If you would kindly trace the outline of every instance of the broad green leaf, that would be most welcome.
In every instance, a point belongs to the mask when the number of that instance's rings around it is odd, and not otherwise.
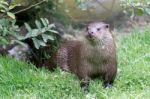
[[[7,12],[7,14],[10,18],[15,19],[15,15],[13,13],[9,12]]]
[[[48,35],[47,37],[48,39],[53,41],[54,40],[56,39],[51,35]]]
[[[10,42],[8,40],[1,36],[0,37],[0,41],[4,44],[8,44]]]
[[[36,49],[39,49],[40,45],[38,41],[38,39],[34,38],[32,38],[34,45]]]
[[[48,26],[49,24],[49,20],[46,18],[44,18],[44,19],[47,24]]]
[[[37,49],[39,49],[40,46],[46,46],[46,44],[42,41],[35,38],[32,38],[34,44]]]
[[[150,15],[150,8],[146,8],[145,10],[148,15]]]
[[[2,25],[0,23],[0,29],[2,29]]]
[[[5,26],[3,29],[3,33],[2,36],[6,36],[8,34],[8,30]]]
[[[7,9],[11,10],[15,8],[17,6],[9,6],[9,8]]]
[[[25,26],[28,31],[31,32],[32,30],[30,26],[28,25],[30,24],[24,23]]]
[[[25,43],[19,40],[12,40],[15,42],[25,47],[27,46]]]
[[[42,46],[46,46],[45,42],[44,42],[41,40],[39,40],[40,45]]]
[[[27,38],[25,36],[15,35],[14,36],[19,40],[25,40]]]
[[[140,9],[136,9],[136,13],[138,16],[142,16],[144,13],[142,8],[138,8]]]
[[[42,18],[40,18],[44,26],[46,27],[47,25],[46,21]]]
[[[0,3],[8,6],[9,4],[5,1],[1,1]]]
[[[37,27],[37,28],[41,29],[41,27],[42,27],[40,22],[37,20],[36,19],[35,23]]]
[[[43,34],[42,35],[43,41],[46,42],[48,41],[46,40],[54,40],[54,37],[49,35]]]
[[[46,28],[42,28],[41,31],[43,33],[47,31],[47,28],[45,27]]]
[[[42,34],[43,41],[46,42],[47,42],[48,38],[46,34]]]
[[[55,24],[51,24],[47,26],[49,27],[47,28],[54,28],[55,26]]]
[[[31,31],[32,37],[38,36],[40,34],[40,30],[38,29],[32,29],[32,33]]]
[[[3,13],[7,11],[3,10],[0,10],[0,12],[4,12]]]
[[[28,38],[32,38],[32,33],[30,33],[28,32],[25,37],[27,39]]]
[[[1,5],[0,3],[0,9],[7,10],[7,6]]]
[[[35,37],[39,35],[38,32],[39,34],[39,30],[37,29],[33,29],[33,30],[27,33],[25,37],[26,38],[30,38]]]

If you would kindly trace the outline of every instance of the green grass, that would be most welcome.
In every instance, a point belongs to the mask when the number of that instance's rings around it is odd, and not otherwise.
[[[98,79],[90,81],[89,91],[90,89],[89,93],[84,93],[80,88],[79,81],[75,75],[69,73],[63,72],[58,69],[54,72],[51,72],[45,69],[40,69],[34,68],[36,67],[31,64],[30,64],[23,62],[17,61],[13,59],[6,57],[0,57],[0,98],[9,99],[11,98],[16,99],[29,99],[33,98],[42,99],[90,99],[94,98],[101,99],[150,99],[150,27],[146,27],[143,32],[139,32],[139,31],[140,30],[136,29],[133,34],[121,40],[117,43],[118,48],[117,52],[118,56],[118,72],[117,77],[112,88],[108,89],[104,89],[102,86],[102,81]]]

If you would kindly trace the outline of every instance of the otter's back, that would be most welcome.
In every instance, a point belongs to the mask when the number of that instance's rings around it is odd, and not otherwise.
[[[66,41],[62,43],[61,47],[58,51],[57,56],[57,65],[59,65],[63,70],[67,70],[68,72],[68,70],[72,72],[76,73],[77,69],[77,68],[80,64],[81,58],[81,49],[82,45],[81,47],[82,43],[79,41]]]

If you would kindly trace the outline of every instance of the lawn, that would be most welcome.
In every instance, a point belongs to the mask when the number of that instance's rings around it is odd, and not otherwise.
[[[0,57],[0,98],[8,99],[12,98],[17,99],[30,99],[34,98],[41,99],[150,99],[150,26],[145,28],[141,31],[137,29],[134,30],[132,34],[127,37],[118,40],[117,46],[118,66],[118,72],[117,77],[112,88],[108,89],[104,89],[102,86],[102,81],[98,79],[93,80],[90,82],[89,91],[88,93],[83,92],[80,88],[79,82],[78,78],[74,75],[69,73],[63,72],[58,68],[55,72],[51,72],[43,68],[36,68],[31,64],[25,62],[21,62],[11,58],[7,57]]]

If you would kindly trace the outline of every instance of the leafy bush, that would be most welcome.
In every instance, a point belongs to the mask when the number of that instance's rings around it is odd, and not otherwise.
[[[133,17],[137,15],[141,15],[145,14],[150,15],[150,1],[148,0],[120,0],[121,2],[121,6],[122,6],[125,13],[129,15],[131,15],[131,17]],[[88,9],[83,5],[89,0],[75,0],[77,4],[78,4],[80,8],[84,9]],[[115,2],[115,1],[116,0],[112,1]]]
[[[55,25],[54,24],[50,24],[48,20],[49,19],[44,18],[40,18],[40,20],[36,20],[35,23],[34,27],[30,25],[27,23],[25,23],[25,27],[27,31],[28,32],[24,35],[26,36],[22,36],[19,34],[15,35],[16,39],[15,41],[18,43],[23,44],[27,43],[29,45],[32,56],[32,62],[38,66],[42,66],[45,61],[51,57],[54,52],[55,52],[59,45],[59,38],[58,33],[55,29]]]
[[[10,20],[6,19],[2,18],[4,19],[0,19],[0,44],[4,49],[8,44],[12,43],[11,42],[10,38],[13,37],[14,37],[14,36],[17,32],[15,31],[19,28],[15,25],[15,20]]]
[[[53,29],[55,26],[54,24],[50,24],[48,20],[45,18],[41,18],[40,21],[36,20],[35,22],[36,28],[32,29],[30,25],[27,23],[25,23],[25,26],[28,32],[27,33],[25,36],[15,36],[19,39],[17,40],[23,41],[27,39],[31,39],[33,42],[35,48],[38,49],[41,47],[46,46],[46,43],[49,41],[54,41],[55,39],[55,34],[59,33]]]
[[[35,22],[36,28],[32,29],[30,25],[27,23],[25,23],[25,26],[28,32],[27,32],[25,36],[20,36],[22,35],[17,32],[18,28],[18,26],[14,24],[17,22],[15,20],[11,20],[3,18],[4,19],[0,19],[0,45],[4,46],[4,47],[12,42],[9,41],[11,41],[10,38],[14,39],[12,40],[17,42],[21,44],[23,44],[22,40],[23,41],[25,41],[27,39],[31,39],[33,41],[34,45],[35,48],[38,49],[41,47],[46,46],[46,44],[47,42],[56,40],[56,37],[55,37],[58,33],[58,32],[54,30],[55,25],[54,24],[50,24],[48,20],[45,18],[41,18],[40,21],[36,20]]]
[[[0,0],[0,12],[3,13],[3,17],[6,17],[5,14],[9,17],[13,19],[15,19],[15,15],[11,12],[9,11],[11,10],[17,5],[10,5],[4,0]],[[2,16],[1,15],[1,17],[2,17]]]
[[[136,15],[141,15],[146,14],[150,16],[150,1],[148,0],[121,0],[121,6],[123,6],[125,13],[126,13],[130,15],[132,16],[130,17],[134,17]]]
[[[55,26],[54,24],[50,24],[48,20],[49,19],[44,18],[40,18],[40,20],[36,20],[35,23],[35,27],[33,28],[27,23],[25,23],[25,29],[28,31],[25,33],[20,33],[23,31],[16,31],[20,29],[15,25],[16,21],[14,20],[9,20],[5,18],[6,19],[0,19],[0,48],[2,48],[2,50],[5,50],[8,46],[9,45],[16,43],[23,45],[24,45],[28,44],[30,48],[32,51],[33,60],[35,60],[36,61],[32,61],[38,66],[43,64],[43,61],[45,61],[45,59],[49,59],[53,53],[57,49],[59,44],[58,33],[55,29],[54,31]],[[25,34],[24,36],[21,34]]]

